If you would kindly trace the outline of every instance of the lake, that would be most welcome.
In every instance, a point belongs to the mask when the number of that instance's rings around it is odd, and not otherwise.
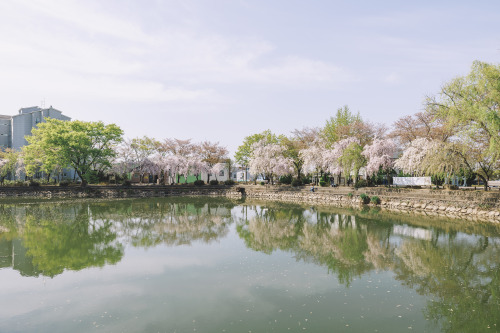
[[[2,200],[0,208],[0,332],[385,332],[500,332],[500,226],[456,220],[433,219],[411,214],[388,214],[375,209],[360,210],[209,198],[183,198],[53,201]]]

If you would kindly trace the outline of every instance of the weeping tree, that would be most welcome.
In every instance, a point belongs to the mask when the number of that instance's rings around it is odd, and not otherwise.
[[[468,75],[455,78],[443,86],[438,94],[427,98],[426,103],[427,110],[437,118],[444,119],[446,128],[453,129],[454,136],[448,141],[455,143],[450,151],[461,159],[465,167],[482,179],[487,191],[487,182],[499,168],[500,154],[500,66],[477,61],[475,61]]]

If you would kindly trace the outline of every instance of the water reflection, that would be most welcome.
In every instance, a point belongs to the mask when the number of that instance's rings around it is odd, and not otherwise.
[[[251,206],[248,219],[238,226],[238,232],[250,248],[268,253],[278,249],[293,252],[296,258],[326,266],[330,272],[336,274],[339,281],[349,287],[353,279],[373,270],[391,270],[402,284],[416,290],[420,294],[432,297],[424,311],[427,318],[440,325],[444,332],[475,332],[488,329],[500,330],[500,238],[495,226],[475,227],[476,231],[483,231],[483,234],[472,234],[461,231],[471,226],[449,226],[449,221],[444,223],[445,228],[440,228],[441,223],[428,221],[427,227],[409,225],[393,218],[389,221],[382,216],[368,217],[362,215],[328,214],[306,210],[287,210],[285,206],[278,212],[258,206]]]
[[[11,267],[25,276],[44,276],[53,277],[67,270],[79,270],[89,267],[102,267],[107,264],[114,264],[120,261],[124,254],[124,246],[128,244],[138,247],[152,247],[159,244],[167,244],[172,246],[188,244],[198,240],[208,243],[227,235],[232,218],[230,209],[235,205],[230,202],[203,202],[199,200],[180,199],[174,202],[159,200],[146,200],[67,204],[0,204],[0,267]]]
[[[0,204],[0,268],[10,267],[24,276],[56,276],[67,270],[77,271],[89,267],[101,267],[118,263],[124,257],[126,246],[147,248],[159,245],[170,246],[191,245],[197,241],[206,245],[229,236],[233,223],[237,233],[249,249],[270,255],[277,251],[289,253],[298,261],[313,263],[324,268],[346,287],[350,287],[354,280],[373,272],[390,271],[400,285],[414,290],[430,299],[422,312],[445,332],[473,332],[489,328],[493,331],[500,329],[500,227],[495,225],[465,224],[457,221],[429,220],[417,217],[386,215],[376,210],[363,211],[318,209],[293,205],[238,203],[222,199],[175,198],[171,199],[155,199],[47,204]]]
[[[77,270],[93,266],[101,267],[107,264],[113,264],[121,260],[123,253],[123,246],[115,240],[117,236],[113,229],[113,224],[110,220],[100,221],[91,219],[87,207],[80,205],[65,206],[55,205],[28,205],[24,206],[12,205],[3,205],[0,223],[5,231],[0,238],[1,256],[7,259],[2,262],[2,266],[11,266],[23,275],[30,276],[37,276],[42,275],[50,277],[60,274],[66,269]]]

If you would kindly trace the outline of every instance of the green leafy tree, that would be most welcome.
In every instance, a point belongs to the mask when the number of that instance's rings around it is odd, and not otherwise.
[[[5,179],[8,175],[14,175],[16,170],[16,166],[18,162],[20,157],[20,153],[14,150],[8,148],[3,151],[0,151],[0,181],[3,183]]]
[[[258,142],[264,139],[269,143],[279,143],[279,138],[273,133],[269,130],[266,130],[261,133],[254,134],[250,136],[245,137],[243,144],[239,146],[235,154],[235,162],[242,166],[242,167],[247,168],[249,164],[253,151],[253,145]]]
[[[148,159],[156,152],[157,152],[160,146],[160,142],[152,138],[145,136],[141,138],[134,138],[130,140],[124,142],[125,149],[128,153],[129,165],[134,169],[140,174],[140,182],[142,183],[144,180],[144,176],[147,171]]]
[[[375,130],[374,126],[368,123],[364,122],[359,114],[353,114],[346,104],[343,108],[339,108],[334,117],[330,117],[327,121],[324,128],[322,130],[322,135],[328,145],[332,145],[332,144],[348,137],[356,137],[361,141],[363,145],[369,142],[375,134]]]
[[[106,125],[102,122],[64,121],[48,118],[45,122],[38,124],[38,127],[32,130],[32,135],[26,137],[29,145],[23,148],[24,155],[26,156],[26,161],[31,164],[40,162],[45,168],[49,169],[55,167],[56,163],[64,167],[69,167],[73,168],[82,180],[82,186],[85,186],[91,179],[111,166],[110,160],[115,156],[115,146],[122,141],[123,132],[117,125],[113,124]]]
[[[454,136],[451,138],[453,142],[457,142],[456,147],[462,147],[455,150],[455,154],[462,158],[464,165],[483,179],[487,190],[486,183],[499,167],[500,153],[500,66],[477,61],[472,64],[471,72],[466,76],[456,78],[444,85],[437,96],[429,97],[426,102],[426,106],[429,112],[435,116],[444,119],[448,129],[453,129]]]
[[[292,137],[287,137],[283,136],[281,142],[286,148],[285,153],[284,151],[284,156],[291,159],[293,163],[296,174],[297,179],[301,179],[302,169],[304,163],[303,159],[299,153],[301,150],[305,148],[301,141],[296,138]]]
[[[344,170],[346,177],[351,174],[352,170],[354,174],[354,180],[356,183],[358,178],[360,169],[364,166],[366,166],[367,161],[365,156],[362,153],[364,148],[357,142],[352,142],[344,151],[342,155],[339,159],[342,166]]]

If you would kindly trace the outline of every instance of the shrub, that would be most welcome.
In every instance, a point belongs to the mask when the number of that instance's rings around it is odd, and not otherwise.
[[[260,185],[265,185],[265,183],[266,182],[262,181],[261,180]]]
[[[217,185],[220,183],[216,180],[210,180],[209,184],[212,185]]]
[[[353,193],[351,192],[346,195],[351,199],[352,199],[353,195]]]
[[[225,186],[226,185],[231,185],[229,186],[234,185],[235,185],[235,181],[231,179],[224,181]]]
[[[60,181],[59,184],[60,187],[68,187],[70,183],[68,180],[62,180],[64,181]]]
[[[363,179],[361,179],[357,181],[354,186],[355,188],[366,187],[367,185],[367,181]]]
[[[124,180],[122,184],[122,186],[127,186],[125,187],[130,186],[132,185],[132,184],[130,180]]]
[[[283,184],[291,184],[293,180],[293,179],[292,175],[285,175],[287,176],[282,176],[279,178],[279,182]]]
[[[369,204],[370,202],[370,197],[366,194],[364,193],[360,195],[360,197],[362,201],[363,204]]]
[[[293,179],[291,183],[291,186],[298,187],[296,186],[300,186],[302,185],[302,181],[299,179]]]
[[[379,205],[381,201],[379,197],[377,196],[372,196],[370,200],[371,200],[371,202],[377,205]]]
[[[321,187],[326,187],[327,185],[326,181],[321,180],[320,182],[319,182]]]
[[[28,183],[28,186],[33,187],[39,187],[40,185],[40,183],[36,181],[32,180],[31,179]]]
[[[205,185],[205,182],[202,180],[197,180],[192,183],[196,186],[201,186]]]

